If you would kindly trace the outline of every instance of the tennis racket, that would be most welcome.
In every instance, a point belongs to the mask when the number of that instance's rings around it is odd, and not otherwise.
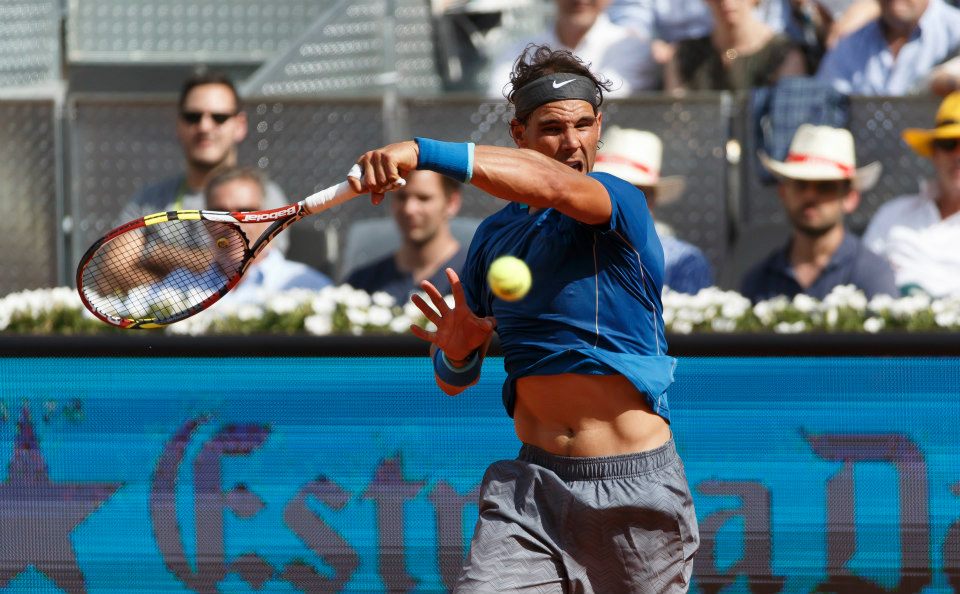
[[[105,323],[122,328],[156,328],[182,320],[210,307],[235,287],[251,264],[274,237],[302,218],[331,208],[357,196],[346,180],[288,206],[262,211],[234,212],[203,210],[183,210],[155,213],[129,222],[109,232],[89,248],[78,265],[76,280],[79,295],[86,308]],[[355,164],[347,177],[361,178],[360,168]]]

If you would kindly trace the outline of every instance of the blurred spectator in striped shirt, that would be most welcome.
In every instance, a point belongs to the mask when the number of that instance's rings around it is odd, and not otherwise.
[[[877,15],[860,28],[839,39],[820,64],[817,76],[841,92],[856,95],[886,95],[895,96],[928,91],[940,65],[957,55],[960,50],[960,10],[941,0],[881,0],[875,5],[857,2],[860,18],[875,9]]]

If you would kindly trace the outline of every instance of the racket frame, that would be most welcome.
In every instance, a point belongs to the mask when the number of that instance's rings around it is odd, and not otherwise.
[[[150,329],[159,328],[183,320],[211,306],[236,286],[253,261],[277,235],[294,223],[307,216],[321,212],[359,195],[346,180],[320,191],[298,202],[269,210],[235,212],[207,210],[179,210],[159,212],[130,221],[110,231],[91,245],[81,259],[76,272],[76,286],[82,303],[96,317],[109,325],[126,329]],[[126,233],[157,224],[162,224],[174,220],[206,220],[239,226],[237,230],[244,239],[244,254],[237,273],[230,277],[225,285],[205,299],[181,312],[161,321],[156,318],[125,318],[103,312],[87,299],[84,289],[83,275],[94,254],[106,243]],[[260,235],[252,246],[243,230],[242,224],[269,222],[274,221]],[[360,169],[355,164],[347,176],[360,179]],[[402,178],[397,185],[404,185]]]
[[[109,232],[91,245],[82,258],[76,274],[76,282],[79,294],[84,306],[100,320],[110,325],[125,329],[146,328],[158,328],[185,319],[213,305],[237,284],[252,262],[265,248],[271,240],[295,222],[308,215],[300,202],[283,207],[261,211],[234,212],[205,210],[185,210],[154,213],[126,223]],[[237,272],[229,277],[226,284],[207,298],[182,312],[160,321],[156,318],[129,318],[116,316],[102,311],[87,298],[84,290],[83,275],[94,254],[105,244],[121,235],[157,224],[161,224],[176,220],[205,220],[235,225],[244,241],[242,258]],[[251,246],[242,225],[246,223],[274,221]],[[250,220],[255,216],[270,217],[263,220]]]

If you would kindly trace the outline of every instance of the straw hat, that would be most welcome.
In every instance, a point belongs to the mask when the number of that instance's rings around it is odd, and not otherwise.
[[[918,154],[925,157],[931,157],[933,153],[932,141],[936,139],[947,138],[960,138],[960,91],[950,94],[943,100],[936,115],[934,129],[907,129],[903,131],[902,136],[905,142]]]
[[[836,180],[847,179],[852,180],[854,188],[860,191],[870,190],[878,180],[882,170],[881,164],[877,161],[857,169],[852,133],[845,129],[818,125],[802,124],[797,130],[792,140],[786,159],[782,162],[774,160],[767,155],[761,152],[759,156],[764,166],[777,177],[800,180]]]
[[[644,186],[657,188],[657,205],[665,205],[677,201],[685,188],[685,181],[682,176],[660,176],[662,157],[662,141],[652,132],[621,128],[615,126],[608,129],[603,138],[603,146],[598,150],[593,171],[612,174],[636,186]]]

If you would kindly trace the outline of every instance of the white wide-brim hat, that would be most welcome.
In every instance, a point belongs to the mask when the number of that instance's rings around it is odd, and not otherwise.
[[[657,205],[666,205],[677,201],[681,196],[685,187],[685,179],[681,176],[660,176],[662,157],[662,141],[652,132],[614,127],[608,129],[603,136],[603,146],[598,150],[593,171],[610,173],[636,186],[654,187],[657,192]]]
[[[877,161],[857,169],[852,134],[846,129],[810,124],[803,124],[797,128],[786,158],[783,162],[774,160],[761,151],[759,157],[764,166],[772,173],[780,178],[815,181],[840,180],[849,179],[857,191],[866,191],[875,186],[882,172],[882,165]]]

